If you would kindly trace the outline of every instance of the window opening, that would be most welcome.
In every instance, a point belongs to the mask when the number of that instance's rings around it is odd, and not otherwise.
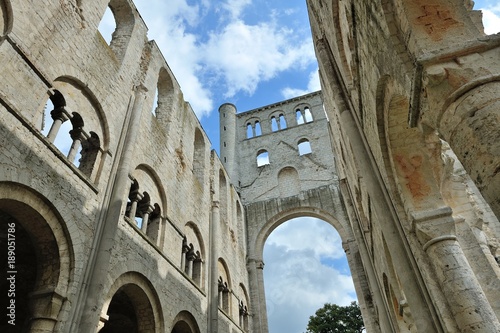
[[[306,107],[304,110],[305,120],[306,123],[312,122],[313,120],[312,114],[309,108],[310,107]]]
[[[159,108],[158,99],[158,95],[159,93],[158,86],[155,91],[155,94],[153,103],[152,114],[155,116],[157,116],[157,111]]]
[[[280,114],[279,119],[279,126],[281,130],[282,128],[282,130],[287,128],[286,120],[283,114]]]
[[[304,118],[300,109],[297,109],[296,112],[296,117],[297,123],[298,125],[303,124],[304,124]]]
[[[112,39],[112,35],[113,33],[116,29],[116,23],[115,18],[109,6],[108,6],[99,24],[98,29],[102,36],[104,38],[108,45],[110,45]]]
[[[248,329],[248,309],[244,302],[242,301],[240,301],[239,306],[239,326],[245,331],[249,330]]]
[[[229,289],[227,281],[224,281],[222,277],[220,275],[218,281],[219,306],[222,310],[229,314]]]
[[[261,122],[257,121],[255,123],[255,136],[259,136],[263,134],[262,133],[260,123]]]
[[[269,154],[266,150],[260,150],[257,155],[257,166],[259,167],[267,165],[270,165]]]
[[[278,129],[278,124],[275,117],[273,116],[271,119],[271,128],[273,132],[274,132],[278,131],[279,127]]]
[[[253,133],[253,129],[251,124],[249,122],[247,125],[247,138],[252,138],[254,136]]]
[[[299,155],[301,156],[303,155],[312,153],[312,151],[310,143],[307,139],[303,139],[299,141],[298,145]]]

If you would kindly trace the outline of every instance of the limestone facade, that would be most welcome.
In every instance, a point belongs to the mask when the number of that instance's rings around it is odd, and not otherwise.
[[[145,25],[131,0],[1,2],[0,6],[0,222],[3,257],[11,234],[15,236],[15,260],[4,258],[15,284],[15,300],[16,329],[2,322],[2,330],[36,332],[159,332],[182,333],[267,332],[262,253],[265,238],[281,223],[296,216],[316,216],[332,224],[341,235],[368,332],[500,332],[499,242],[499,121],[498,94],[500,37],[483,35],[479,13],[472,11],[469,1],[426,1],[386,0],[373,2],[309,0],[308,5],[323,91],[240,113],[230,103],[220,106],[221,146],[219,159],[155,42],[147,40]],[[97,27],[109,5],[118,24],[109,45],[100,34]],[[3,281],[2,286],[10,289],[13,283]]]
[[[2,318],[1,332],[19,332],[21,327],[31,332],[251,332],[249,316],[249,283],[246,265],[246,245],[243,238],[234,236],[237,230],[243,230],[243,206],[198,120],[183,96],[176,79],[154,41],[147,41],[147,28],[132,2],[126,0],[82,1],[46,1],[31,2],[0,1],[0,76],[2,80],[0,87],[0,202],[2,237],[2,250],[11,224],[15,225],[16,245],[16,296],[9,299],[16,301],[15,329]],[[109,46],[97,29],[108,4],[118,25]],[[156,90],[158,103],[154,105]]]
[[[342,192],[353,228],[364,232],[356,239],[359,247],[366,247],[367,253],[362,260],[369,279],[374,312],[364,314],[365,321],[372,322],[371,332],[500,332],[499,307],[500,273],[498,262],[500,176],[498,172],[500,165],[500,106],[498,101],[500,69],[500,35],[484,36],[480,12],[472,11],[472,1],[411,0],[353,1],[332,1],[310,0],[308,6],[316,53],[318,59],[325,106],[335,138],[334,143]]]

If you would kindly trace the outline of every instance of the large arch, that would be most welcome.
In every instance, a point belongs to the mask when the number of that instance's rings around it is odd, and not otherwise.
[[[190,312],[186,311],[182,311],[174,318],[173,322],[172,329],[171,333],[200,333],[200,330],[195,318]]]
[[[52,332],[58,322],[62,321],[63,308],[68,305],[67,300],[69,286],[73,276],[74,264],[74,255],[69,235],[63,220],[55,208],[50,205],[42,195],[22,185],[8,182],[0,182],[0,219],[2,235],[8,241],[8,234],[15,235],[15,246],[16,260],[10,276],[14,276],[14,282],[17,288],[15,299],[18,303],[16,307],[19,311],[16,318],[18,323],[24,321],[24,329],[40,332]],[[24,318],[20,315],[24,312]]]
[[[156,291],[148,279],[140,273],[136,272],[127,272],[118,277],[108,291],[100,316],[100,322],[98,328],[98,332],[103,333],[119,333],[125,331],[129,333],[164,333],[164,324],[163,315],[159,298]]]

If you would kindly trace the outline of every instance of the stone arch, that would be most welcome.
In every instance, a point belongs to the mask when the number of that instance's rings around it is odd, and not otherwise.
[[[182,311],[177,314],[173,321],[171,333],[200,333],[200,330],[196,320],[190,312],[186,311]]]
[[[221,221],[225,224],[229,225],[230,223],[229,216],[231,215],[229,212],[230,207],[229,202],[228,187],[228,183],[223,169],[219,169],[219,193],[220,211],[220,215]]]
[[[7,182],[0,182],[0,217],[1,231],[7,241],[7,232],[16,234],[16,269],[17,273],[16,282],[16,307],[17,311],[16,322],[21,326],[24,318],[25,324],[24,328],[29,331],[52,332],[57,322],[61,320],[61,311],[65,305],[69,286],[74,271],[74,254],[71,240],[60,215],[54,207],[48,204],[48,200],[38,193],[20,184]],[[21,253],[32,259],[28,262],[23,262],[24,258]],[[22,318],[21,314],[26,309],[30,309],[23,314],[27,317]],[[20,302],[25,302],[24,307]]]
[[[159,176],[151,167],[145,164],[139,164],[131,175],[132,178],[125,209],[125,215],[141,229],[157,246],[161,247],[164,238],[162,234],[164,229],[165,220],[167,205],[166,195]]]
[[[263,256],[263,251],[265,242],[274,229],[275,229],[280,225],[291,219],[305,216],[318,218],[332,225],[337,230],[343,242],[351,239],[351,232],[342,224],[340,220],[333,215],[331,213],[317,207],[309,206],[301,206],[282,211],[269,218],[262,226],[252,241],[253,249],[254,253],[250,253],[249,256],[254,256],[255,259],[262,260]]]
[[[55,145],[61,153],[67,155],[68,162],[73,164],[84,174],[97,184],[100,178],[100,171],[105,160],[105,152],[109,146],[109,130],[105,114],[100,104],[95,96],[85,84],[73,76],[61,76],[54,80],[54,87],[47,92],[49,96],[46,101],[44,111],[36,114],[37,121],[41,132],[45,135],[47,140]]]
[[[300,194],[301,188],[299,175],[296,169],[290,166],[286,167],[281,169],[278,173],[278,184],[280,193],[280,197],[284,198]]]
[[[11,5],[10,0],[1,0],[0,3],[0,44],[4,41],[4,37],[8,34],[9,34],[12,29],[13,23],[13,13]]]
[[[145,276],[138,272],[126,272],[116,279],[108,291],[102,309],[98,332],[103,333],[117,333],[126,331],[132,333],[144,333],[148,332],[160,333],[164,331],[164,323],[160,300],[156,291],[152,284]]]
[[[196,178],[200,184],[202,189],[204,189],[205,171],[205,163],[206,165],[205,156],[205,140],[203,135],[200,129],[197,126],[195,129],[194,141],[193,162],[193,172]]]
[[[203,288],[203,284],[205,272],[203,268],[204,258],[206,258],[205,247],[202,235],[198,227],[195,223],[190,221],[186,223],[184,230],[185,236],[183,243],[183,257],[181,261],[181,269],[199,286]]]
[[[230,296],[232,288],[231,278],[229,269],[226,262],[223,258],[219,258],[217,263],[218,275],[218,289],[219,307],[227,314],[231,317],[231,296]]]
[[[351,3],[340,1],[332,1],[332,19],[331,21],[334,26],[335,46],[330,49],[338,49],[340,58],[343,65],[339,67],[343,70],[343,75],[347,80],[348,85],[353,85],[353,67],[351,64],[352,59],[353,37],[354,32],[348,29],[349,27],[353,27],[352,22],[352,14],[347,14],[352,10],[349,7],[346,14],[346,7]]]
[[[169,70],[165,67],[161,67],[158,74],[157,88],[157,104],[154,112],[156,116],[159,120],[163,120],[167,125],[171,123],[173,117],[174,107],[177,103],[177,100],[174,85],[175,80],[173,76]]]
[[[134,10],[131,6],[128,1],[122,0],[110,0],[108,6],[114,17],[116,26],[115,30],[112,34],[112,37],[109,45],[119,60],[123,60],[135,26],[135,19]]]
[[[498,96],[498,90],[500,86],[500,75],[491,76],[481,77],[469,82],[453,92],[444,102],[435,125],[431,124],[439,134],[450,146],[475,183],[477,187],[496,215],[500,217],[500,194],[498,190],[500,186],[500,154],[497,149],[500,138],[500,119],[497,114],[500,103]]]

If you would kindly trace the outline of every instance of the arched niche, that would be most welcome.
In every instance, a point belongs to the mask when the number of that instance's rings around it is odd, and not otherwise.
[[[105,13],[103,13],[103,18],[99,26],[99,31],[103,34],[103,38],[108,42],[110,47],[120,61],[124,58],[135,26],[135,16],[134,14],[135,8],[132,8],[129,2],[125,0],[111,0],[109,3]],[[112,24],[109,13],[110,11],[114,20],[114,25]],[[112,30],[110,39],[107,37],[110,29]]]
[[[100,317],[101,318],[98,329],[98,333],[119,333],[123,332],[138,333],[163,333],[164,329],[163,316],[158,295],[151,283],[145,276],[137,272],[127,272],[117,278],[109,290],[104,302]]]
[[[178,102],[176,96],[174,85],[174,79],[170,71],[166,67],[161,67],[158,74],[157,89],[157,103],[154,109],[154,113],[158,119],[163,121],[166,125],[170,124],[174,116],[175,107]]]
[[[202,190],[204,189],[205,179],[205,168],[206,162],[205,145],[206,147],[204,136],[199,128],[195,128],[195,133],[193,147],[194,145],[193,156],[193,173],[200,184]]]
[[[205,246],[202,235],[198,227],[195,223],[191,221],[185,224],[184,233],[185,235],[183,241],[182,249],[181,268],[199,287],[203,289],[204,285],[203,283],[205,274],[204,265],[204,261],[206,257],[205,250]]]
[[[73,249],[64,222],[58,213],[43,196],[20,184],[0,182],[0,232],[2,236],[2,243],[10,240],[8,235],[15,235],[15,270],[8,275],[15,277],[16,325],[24,330],[45,332],[53,330],[57,322],[61,320],[61,311],[68,296],[67,294],[70,282],[73,277],[74,259]],[[6,287],[10,287],[9,280],[3,280],[2,285],[7,283]],[[4,248],[7,252],[7,242]],[[1,289],[7,291],[9,288]]]
[[[292,167],[288,166],[280,170],[278,174],[278,181],[280,193],[280,197],[284,198],[292,196],[299,194],[301,189],[300,186],[300,180],[299,175],[296,169]]]
[[[200,330],[196,320],[192,314],[187,311],[181,311],[175,318],[173,321],[172,329],[171,333],[200,333]]]
[[[0,0],[0,44],[4,41],[4,37],[11,31],[13,23],[13,14],[10,2],[10,0]]]
[[[223,258],[219,258],[217,263],[218,275],[218,296],[219,308],[225,312],[229,316],[231,316],[231,309],[232,305],[231,298],[231,294],[232,286],[230,273],[226,262]]]

